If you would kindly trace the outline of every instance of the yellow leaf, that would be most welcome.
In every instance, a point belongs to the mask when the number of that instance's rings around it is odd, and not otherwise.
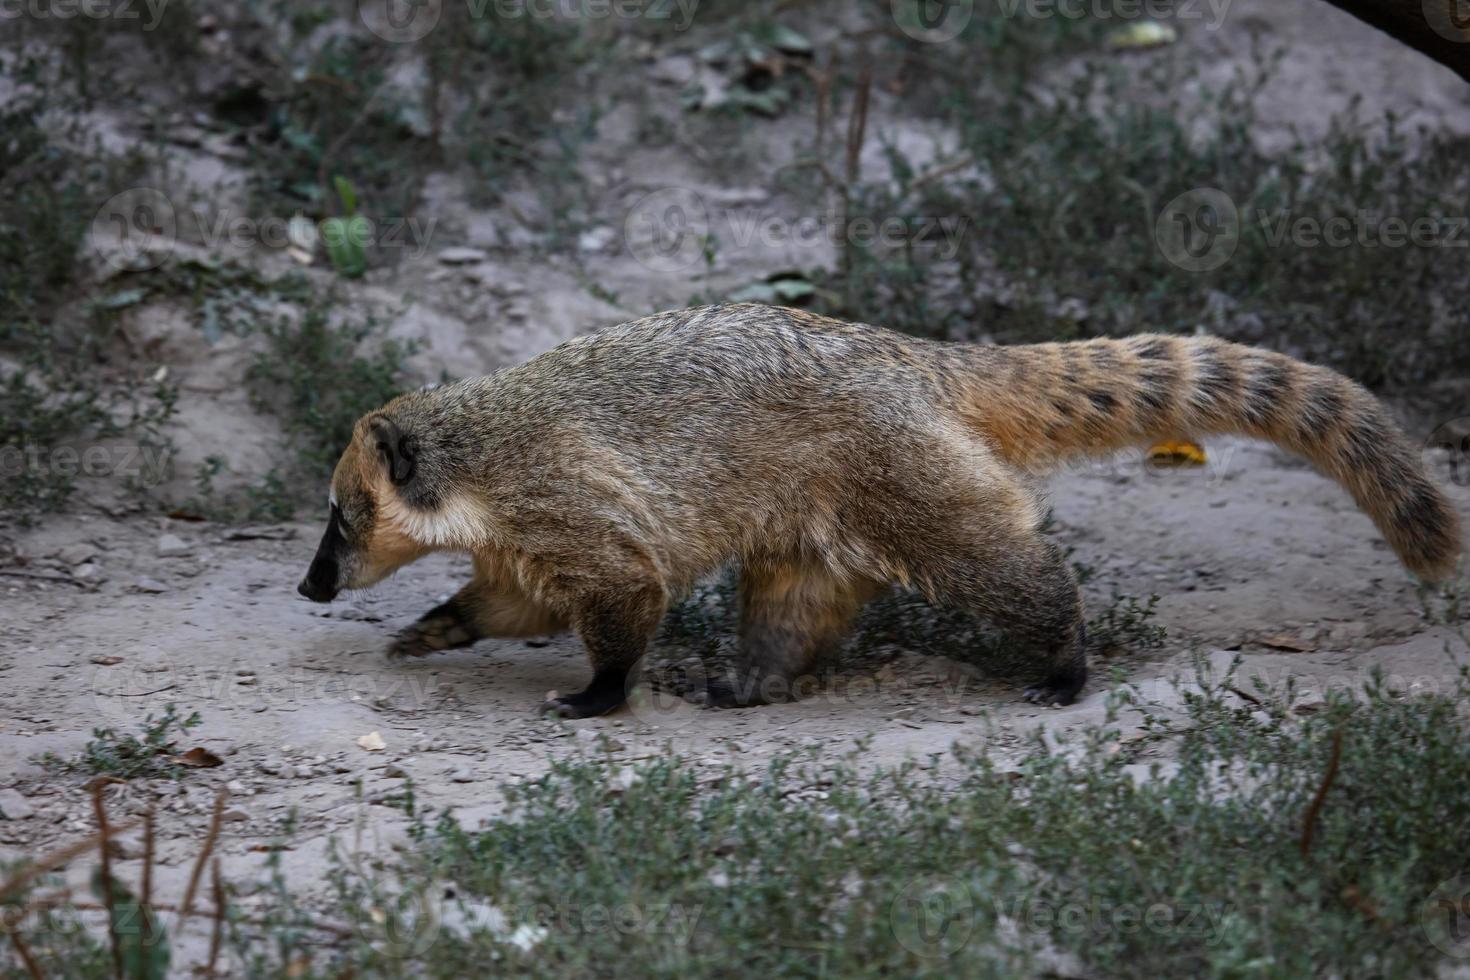
[[[1203,466],[1206,462],[1206,454],[1202,447],[1192,442],[1182,441],[1180,442],[1165,442],[1154,445],[1148,451],[1147,458],[1152,465],[1164,467],[1178,467]]]

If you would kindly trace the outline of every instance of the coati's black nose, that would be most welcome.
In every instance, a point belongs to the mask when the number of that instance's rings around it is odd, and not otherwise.
[[[303,579],[298,586],[297,590],[299,594],[315,602],[322,603],[330,602],[335,598],[336,592],[335,588],[331,586],[312,581],[312,577],[310,575]]]

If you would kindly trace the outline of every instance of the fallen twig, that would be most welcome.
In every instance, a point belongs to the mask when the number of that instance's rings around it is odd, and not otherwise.
[[[1226,685],[1227,690],[1244,700],[1252,704],[1259,706],[1263,705],[1261,699],[1239,688],[1232,685]]]

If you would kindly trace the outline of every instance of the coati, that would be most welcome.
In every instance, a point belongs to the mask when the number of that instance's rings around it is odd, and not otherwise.
[[[620,705],[670,600],[710,571],[738,558],[741,662],[737,677],[710,686],[709,703],[729,706],[783,700],[795,679],[837,646],[860,605],[894,582],[985,616],[1039,650],[1039,681],[1025,696],[1042,704],[1071,704],[1087,678],[1079,588],[1062,550],[1037,530],[1044,515],[1032,480],[1067,459],[1166,438],[1239,432],[1302,454],[1346,488],[1411,571],[1430,580],[1450,573],[1462,546],[1458,518],[1382,405],[1363,388],[1330,370],[1215,338],[1157,335],[1006,347],[932,341],[791,309],[739,304],[666,312],[579,337],[510,370],[402,395],[359,421],[333,476],[328,527],[299,591],[319,603],[372,584],[430,551],[455,550],[473,555],[475,575],[459,592],[397,635],[389,656],[419,656],[493,637],[521,637],[574,629],[586,646],[594,674],[586,690],[548,700],[542,708],[575,718],[602,714]]]

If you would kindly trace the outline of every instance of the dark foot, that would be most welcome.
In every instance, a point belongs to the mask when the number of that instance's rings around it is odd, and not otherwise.
[[[562,718],[575,719],[599,716],[607,713],[622,705],[627,699],[627,673],[598,673],[586,689],[574,694],[553,698],[543,702],[540,709],[543,714],[555,714]]]
[[[1025,690],[1022,696],[1028,701],[1044,706],[1066,706],[1074,703],[1086,680],[1087,672],[1085,666],[1058,671],[1041,683]]]
[[[469,625],[457,605],[452,600],[432,609],[416,622],[399,632],[387,650],[387,657],[391,660],[420,657],[440,651],[472,645],[479,637]]]

